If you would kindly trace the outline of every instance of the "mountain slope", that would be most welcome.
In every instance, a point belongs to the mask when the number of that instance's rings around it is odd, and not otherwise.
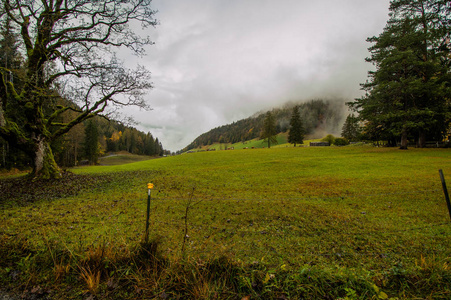
[[[344,101],[340,100],[328,100],[317,99],[302,103],[286,103],[283,107],[271,109],[271,112],[276,120],[278,134],[289,130],[289,124],[293,107],[298,104],[302,121],[307,135],[313,135],[317,133],[324,136],[327,133],[336,133],[340,131],[343,120]],[[215,128],[199,136],[183,150],[185,151],[216,143],[236,143],[251,140],[259,137],[261,132],[266,112],[260,112],[248,118]]]

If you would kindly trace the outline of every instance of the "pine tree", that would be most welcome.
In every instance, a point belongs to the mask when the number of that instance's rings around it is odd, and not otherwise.
[[[20,55],[18,41],[19,37],[11,24],[11,18],[7,16],[2,23],[0,34],[0,68],[4,76],[9,80],[19,82],[19,75],[21,72],[21,68],[22,56]],[[0,167],[5,168],[18,167],[22,165],[24,155],[17,147],[16,141],[7,141],[0,136],[0,150],[1,154]],[[2,99],[0,94],[0,126],[5,123],[5,119],[4,115],[6,111],[11,114],[14,119],[23,119],[23,111],[18,110],[13,107],[14,99],[6,97]],[[8,101],[10,105],[7,109]]]
[[[84,150],[86,158],[89,160],[90,164],[96,164],[98,161],[99,152],[98,131],[97,126],[93,120],[89,120],[87,125],[85,128],[85,135]]]
[[[353,142],[358,141],[361,133],[361,129],[359,123],[359,118],[354,115],[355,114],[351,114],[347,116],[347,117],[344,124],[343,124],[341,136],[351,142]]]
[[[161,148],[161,144],[158,139],[159,138],[156,138],[154,144],[155,149],[154,151],[154,155],[158,155],[159,156],[162,149]]]
[[[377,37],[367,39],[375,44],[369,49],[372,56],[366,60],[376,65],[376,71],[368,73],[370,80],[361,87],[367,94],[349,105],[359,112],[360,117],[371,125],[372,130],[377,130],[389,139],[393,138],[401,140],[401,149],[407,149],[407,142],[409,137],[416,138],[420,147],[425,145],[426,138],[439,139],[448,126],[449,122],[447,115],[450,109],[450,77],[449,34],[451,26],[449,22],[450,14],[450,2],[438,0],[393,0],[390,5],[390,18],[383,32]]]
[[[146,136],[145,143],[145,149],[144,153],[147,155],[154,155],[155,153],[155,142],[153,137],[151,133],[149,131]]]
[[[273,116],[269,110],[266,114],[263,127],[263,130],[261,134],[260,138],[267,142],[268,148],[270,148],[271,144],[277,144],[277,140],[276,135],[277,135],[275,118]]]
[[[288,136],[288,142],[294,144],[295,148],[297,143],[302,144],[303,144],[303,141],[305,132],[300,115],[298,106],[294,106],[292,116],[290,122],[290,128]]]

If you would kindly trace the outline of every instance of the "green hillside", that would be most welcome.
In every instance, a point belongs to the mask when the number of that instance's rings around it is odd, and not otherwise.
[[[261,139],[257,138],[255,139],[243,142],[239,142],[231,144],[227,143],[217,143],[210,145],[204,146],[199,149],[193,149],[194,152],[200,151],[215,150],[223,150],[232,149],[236,150],[245,149],[249,149],[266,148],[268,144]],[[287,138],[288,140],[288,133],[279,133],[277,136],[277,144],[271,146],[271,148],[292,147],[294,146],[288,143]],[[304,144],[301,145],[297,145],[297,147],[305,147],[309,146],[309,143],[315,141],[319,141],[322,139],[307,139],[309,140],[304,140]]]
[[[343,113],[344,105],[344,100],[340,99],[328,100],[318,99],[300,103],[287,103],[283,107],[271,109],[271,113],[274,117],[276,121],[276,132],[283,135],[279,139],[279,145],[287,142],[282,139],[286,136],[284,133],[288,132],[291,115],[294,106],[298,105],[304,129],[307,135],[313,135],[318,132],[321,136],[328,133],[341,132],[341,126],[344,119]],[[189,145],[182,151],[186,151],[216,144],[232,144],[236,145],[241,142],[253,141],[259,138],[262,130],[262,127],[266,112],[261,112],[251,117],[234,122],[233,123],[215,128],[199,136]],[[258,145],[252,143],[253,147],[261,147]]]
[[[239,142],[231,144],[225,143],[217,143],[210,145],[202,147],[202,150],[225,150],[231,148],[235,149],[235,150],[251,148],[263,148],[267,147],[267,144],[262,140],[257,138],[255,139],[243,142]],[[278,141],[277,145],[273,145],[271,146],[272,148],[276,147],[280,147],[282,145],[287,145],[287,135],[286,133],[282,133],[277,135],[277,141]]]

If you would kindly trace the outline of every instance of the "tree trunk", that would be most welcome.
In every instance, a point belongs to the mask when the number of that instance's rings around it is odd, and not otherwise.
[[[422,129],[419,133],[418,142],[417,146],[420,148],[425,148],[426,146],[426,135],[424,131]]]
[[[9,147],[8,147],[9,145],[7,141],[4,141],[3,144],[2,159],[3,165],[2,163],[3,168],[6,168],[6,156],[9,151]]]
[[[0,97],[0,126],[5,126],[5,122],[6,124],[5,120],[2,102],[2,100]]]
[[[405,150],[407,150],[407,141],[408,143],[407,136],[407,131],[404,127],[402,130],[401,137],[401,144],[400,149]]]
[[[35,178],[49,179],[60,178],[62,177],[60,169],[56,163],[49,143],[45,138],[39,138],[35,140],[35,149],[33,159],[33,170],[31,176]]]
[[[74,166],[77,166],[78,164],[78,142],[75,142],[74,147]]]

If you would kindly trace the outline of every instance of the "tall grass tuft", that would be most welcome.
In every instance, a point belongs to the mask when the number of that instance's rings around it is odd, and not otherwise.
[[[86,284],[88,291],[95,295],[99,286],[100,282],[101,271],[97,270],[91,270],[88,266],[87,268],[81,267],[80,270],[80,274],[82,278]]]

